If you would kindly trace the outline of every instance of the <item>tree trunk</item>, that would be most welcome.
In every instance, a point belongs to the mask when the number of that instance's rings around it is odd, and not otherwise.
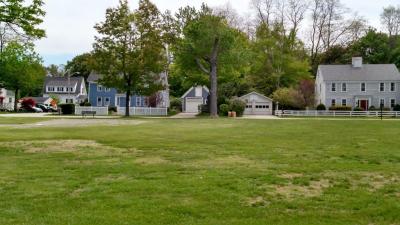
[[[130,116],[130,101],[131,91],[129,90],[127,90],[126,95],[126,101],[125,112],[125,116],[128,117]]]
[[[14,107],[14,111],[17,112],[18,110],[18,104],[19,94],[19,90],[17,87],[15,90],[15,94]]]
[[[215,38],[213,49],[210,61],[211,70],[210,73],[210,115],[213,119],[214,118],[218,117],[217,94],[218,83],[217,82],[217,76],[218,70],[217,72],[218,64],[218,55],[219,41],[219,37]]]

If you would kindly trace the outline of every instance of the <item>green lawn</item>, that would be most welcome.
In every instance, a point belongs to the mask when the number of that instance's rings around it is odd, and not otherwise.
[[[371,121],[367,120],[351,121],[304,120],[261,120],[197,119],[189,120],[147,119],[142,125],[111,127],[17,129],[0,127],[0,224],[71,225],[167,224],[230,225],[234,224],[309,225],[315,224],[378,225],[400,224],[400,121]]]

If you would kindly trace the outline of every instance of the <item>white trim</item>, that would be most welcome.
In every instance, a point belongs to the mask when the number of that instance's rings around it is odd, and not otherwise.
[[[245,98],[253,94],[257,95],[270,101],[273,102],[273,99],[272,99],[261,94],[257,92],[253,91],[254,92],[251,92],[247,94],[240,97],[240,99]]]
[[[187,92],[184,93],[186,94],[182,95],[181,99],[182,97],[182,99],[186,98],[186,96],[195,88],[199,86],[195,86],[191,87]],[[210,92],[208,88],[206,86],[202,86],[202,88],[203,88],[209,93]]]

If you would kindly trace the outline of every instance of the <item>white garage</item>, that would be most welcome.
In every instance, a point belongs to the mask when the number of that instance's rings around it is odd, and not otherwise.
[[[242,100],[247,103],[246,104],[246,108],[244,112],[244,115],[272,115],[273,113],[273,100],[263,95],[256,92],[252,92],[248,94],[241,97],[239,98]]]
[[[195,86],[191,88],[181,97],[182,99],[182,108],[183,112],[188,113],[199,113],[199,106],[204,105],[202,104],[207,104],[207,100],[209,95],[209,89],[205,86]]]

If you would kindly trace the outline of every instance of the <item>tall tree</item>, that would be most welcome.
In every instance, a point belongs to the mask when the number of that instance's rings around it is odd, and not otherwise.
[[[41,59],[34,51],[32,44],[22,44],[15,42],[10,42],[1,54],[3,60],[0,64],[0,69],[3,75],[2,79],[6,88],[15,91],[16,99],[18,99],[21,92],[30,93],[38,87],[41,87],[41,83],[44,81],[45,71],[41,64],[42,63]],[[17,111],[17,101],[15,101],[14,110]]]
[[[176,63],[187,71],[197,67],[199,71],[200,71],[207,75],[210,83],[210,111],[211,117],[218,117],[218,103],[217,99],[218,95],[218,79],[220,79],[220,74],[227,74],[229,70],[232,73],[232,68],[238,66],[238,61],[233,57],[237,57],[241,54],[236,47],[237,43],[243,41],[244,34],[236,29],[231,28],[223,17],[217,16],[210,13],[200,13],[199,17],[190,21],[183,29],[183,37],[180,41],[176,49]],[[201,73],[197,75],[201,77]]]
[[[95,61],[91,53],[85,53],[75,57],[70,61],[68,61],[65,67],[65,70],[72,74],[76,74],[83,77],[84,77],[86,81],[95,66]]]
[[[386,7],[381,15],[381,21],[387,31],[389,35],[389,37],[396,36],[400,34],[400,6],[396,8],[397,7],[391,6],[387,6],[389,7]]]
[[[99,23],[95,27],[99,34],[94,45],[94,56],[97,62],[96,65],[97,71],[104,75],[100,81],[105,85],[116,88],[126,93],[126,110],[125,115],[129,117],[129,111],[130,95],[135,94],[152,95],[161,89],[161,85],[159,81],[159,74],[163,71],[166,59],[165,60],[164,49],[161,35],[162,31],[160,26],[161,22],[160,14],[156,6],[148,0],[140,0],[138,9],[134,11],[130,10],[127,0],[120,0],[118,7],[107,9],[105,22]]]

